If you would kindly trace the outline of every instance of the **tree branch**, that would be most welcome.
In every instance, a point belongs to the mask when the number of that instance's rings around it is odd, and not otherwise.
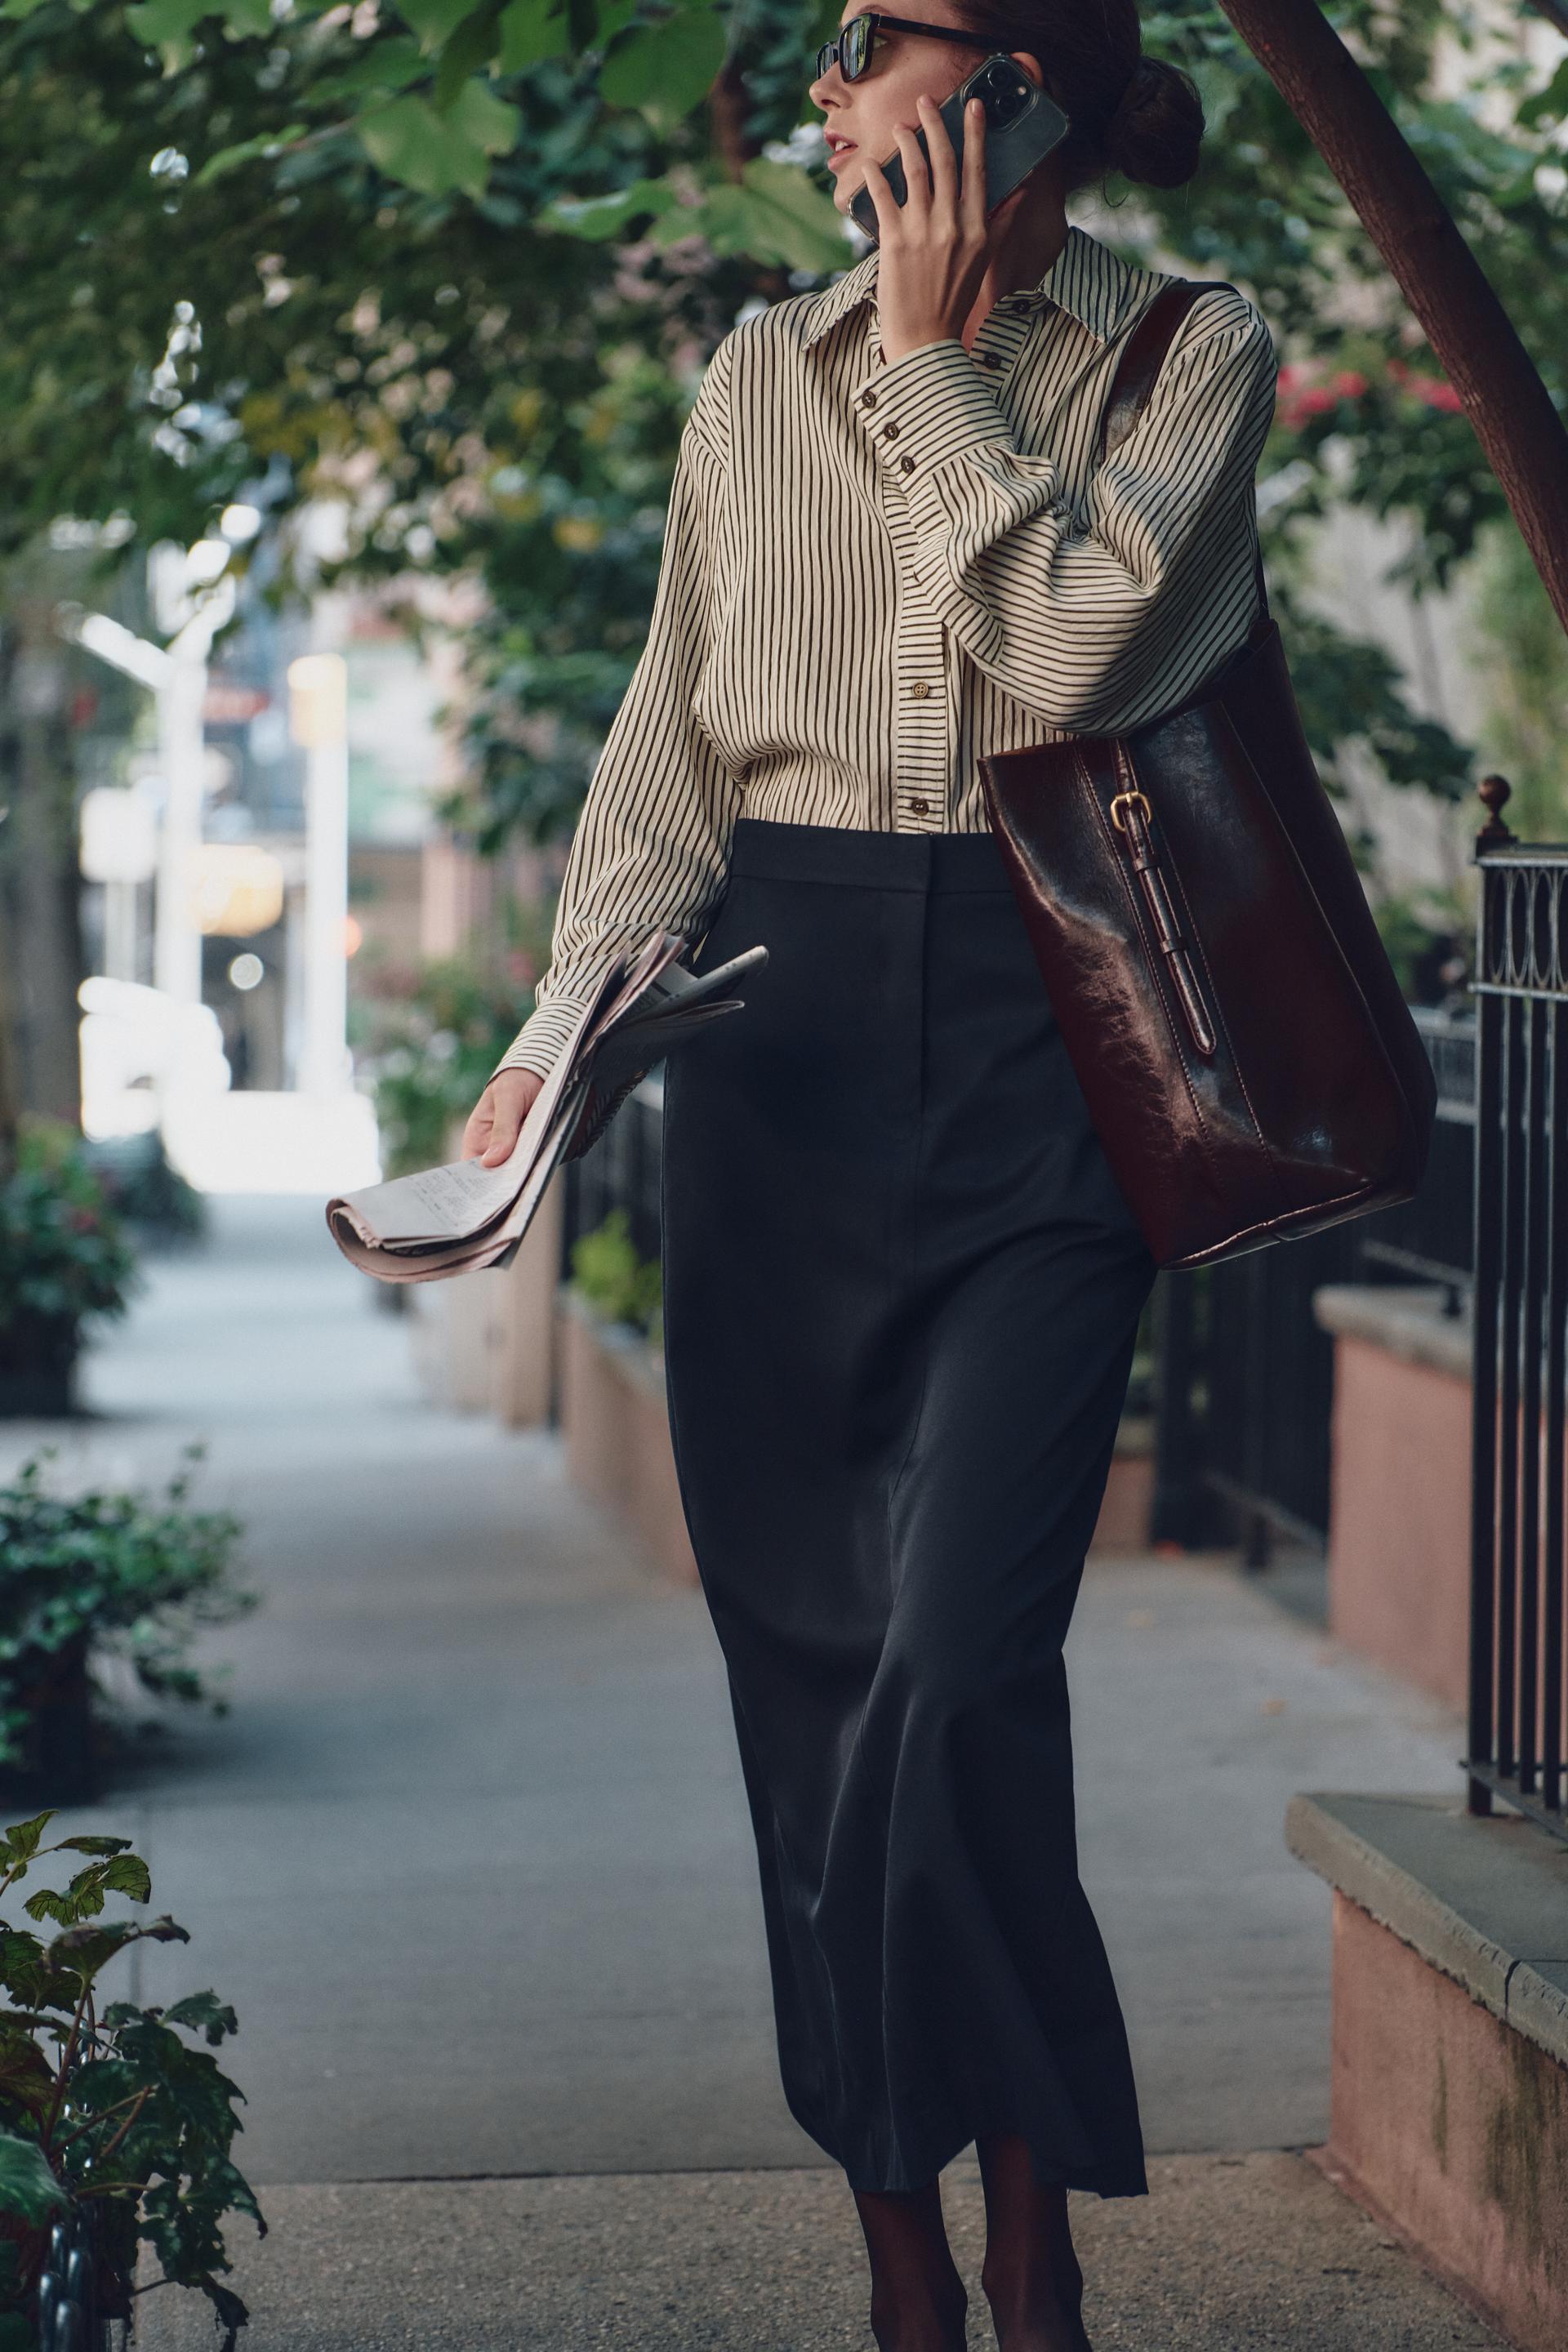
[[[1568,631],[1568,430],[1500,299],[1414,152],[1367,78],[1313,0],[1220,0],[1220,5],[1275,83],[1331,168],[1398,284],[1455,389],[1517,521],[1563,625]]]

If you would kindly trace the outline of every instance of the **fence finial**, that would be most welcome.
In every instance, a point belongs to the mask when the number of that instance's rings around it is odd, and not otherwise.
[[[1479,787],[1479,797],[1488,808],[1489,815],[1477,838],[1477,849],[1495,847],[1512,843],[1517,837],[1502,817],[1501,809],[1511,795],[1511,787],[1501,775],[1490,774],[1484,778]]]

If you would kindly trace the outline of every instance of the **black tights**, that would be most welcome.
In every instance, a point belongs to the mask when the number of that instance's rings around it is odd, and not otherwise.
[[[986,2213],[986,2250],[981,2281],[995,2323],[1000,2352],[1093,2352],[1079,2315],[1083,2278],[1071,2243],[1066,2189],[1037,2183],[1024,2138],[1007,2134],[977,2141]],[[871,2267],[871,2326],[879,2352],[963,2352],[967,2297],[946,2239],[938,2182],[912,2192],[854,2192]]]

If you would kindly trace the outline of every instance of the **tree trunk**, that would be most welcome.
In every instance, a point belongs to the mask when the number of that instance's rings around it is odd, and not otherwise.
[[[12,955],[12,944],[4,898],[0,893],[0,1184],[4,1183],[14,1170],[16,1138],[21,1105],[12,1017],[9,971]],[[10,817],[9,807],[0,807],[0,836]]]
[[[68,671],[62,650],[53,637],[50,606],[14,598],[0,632],[0,803],[8,806],[0,832],[0,951],[7,966],[0,990],[0,1012],[8,1012],[6,1044],[0,1046],[0,1149],[4,1148],[5,1097],[17,1108],[78,1124],[80,1111],[78,989],[82,975],[74,803],[67,719]]]
[[[1370,82],[1314,0],[1220,0],[1221,6],[1269,75],[1331,168],[1397,282],[1457,393],[1519,525],[1559,617],[1568,630],[1568,431],[1500,299],[1421,165]]]
[[[759,142],[748,135],[746,125],[750,103],[742,72],[736,55],[731,52],[709,92],[710,111],[715,144],[728,174],[738,184],[742,178],[744,166],[760,150]]]

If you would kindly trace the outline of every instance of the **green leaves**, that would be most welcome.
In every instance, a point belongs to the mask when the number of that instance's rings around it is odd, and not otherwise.
[[[515,146],[521,121],[518,110],[496,98],[483,82],[471,79],[445,113],[421,97],[406,96],[359,119],[354,127],[368,155],[389,176],[433,196],[458,190],[476,198],[485,193],[490,159]]]
[[[31,2013],[50,2006],[71,2007],[76,1997],[71,1988],[60,1982],[39,1938],[26,1931],[14,1929],[0,1923],[0,1988],[15,2006],[10,2021],[15,2025],[17,2011]]]
[[[160,49],[178,63],[185,61],[196,26],[205,19],[220,17],[234,35],[262,37],[269,31],[272,20],[269,0],[141,0],[141,4],[126,8],[125,22],[132,34],[148,47]]]
[[[123,1312],[135,1275],[135,1255],[100,1172],[93,1166],[78,1132],[60,1121],[29,1120],[20,1135],[14,1169],[0,1180],[0,1329],[27,1335],[33,1349],[40,1347],[39,1324],[79,1325],[87,1317]]]
[[[658,24],[637,26],[613,47],[600,75],[599,85],[604,100],[611,106],[639,109],[657,123],[672,124],[681,120],[706,95],[723,63],[727,42],[727,22],[708,5],[687,5]]]
[[[267,132],[214,152],[196,173],[194,184],[205,188],[252,163],[274,160],[300,144],[309,135],[309,126],[296,121],[274,132]]]
[[[398,12],[416,35],[422,47],[427,53],[438,50],[463,22],[476,13],[472,0],[398,0]]]
[[[842,221],[831,201],[795,167],[758,156],[745,163],[742,184],[716,184],[703,209],[703,231],[716,250],[817,272],[842,268],[847,257]]]
[[[488,157],[507,154],[516,144],[521,119],[518,109],[500,100],[483,80],[475,78],[467,81],[445,112],[446,122],[471,142]]]
[[[51,2070],[26,2026],[0,2013],[0,2106],[7,2112],[18,2111],[36,2121],[47,2113],[54,2099],[55,2079]]]
[[[158,1499],[133,1492],[58,1495],[44,1486],[41,1457],[33,1459],[0,1494],[0,1760],[21,1761],[27,1756],[28,1723],[39,1691],[91,1679],[93,1659],[107,1653],[125,1658],[144,1691],[156,1697],[217,1704],[211,1684],[189,1666],[186,1654],[202,1625],[232,1622],[256,1606],[256,1596],[229,1580],[229,1563],[241,1529],[231,1515],[186,1509],[184,1478],[174,1478]],[[72,1917],[102,1908],[102,1893],[126,1893],[137,1900],[142,1864],[125,1852],[126,1841],[83,1837],[64,1842],[65,1849],[91,1857],[62,1901],[82,1906]],[[0,1888],[25,1875],[51,1812],[7,1831],[0,1841]],[[66,1922],[64,1911],[34,1912]]]
[[[19,1877],[25,1874],[26,1864],[37,1853],[43,1832],[58,1809],[53,1808],[5,1830],[0,1841],[0,1865],[4,1866],[8,1876]],[[25,1481],[30,1470],[36,1472],[37,1465],[28,1465],[22,1475]]]
[[[91,1972],[101,1967],[105,1959],[128,1944],[137,1940],[189,1941],[189,1932],[165,1914],[147,1922],[126,1920],[94,1927],[85,1924],[69,1927],[49,1943],[47,1949],[49,1960],[68,1962],[79,1975]]]
[[[520,110],[497,93],[488,75],[493,63],[504,77],[519,76],[572,52],[574,34],[566,0],[511,0],[503,9],[490,3],[476,9],[460,0],[405,0],[401,12],[418,39],[415,57],[403,46],[378,72],[384,44],[330,85],[350,96],[356,89],[384,100],[365,109],[352,125],[367,155],[387,177],[431,196],[458,194],[480,200],[490,186],[492,163],[515,149],[521,122]],[[638,110],[655,127],[672,128],[703,99],[724,61],[727,20],[703,0],[688,0],[655,23],[636,20],[636,0],[612,0],[599,21],[598,38],[610,51],[599,75],[600,97],[608,107]],[[230,168],[240,154],[229,149],[208,168]],[[416,89],[410,85],[434,68],[434,80]]]
[[[68,2201],[37,2143],[0,2128],[0,2212],[35,2228],[45,2223]]]
[[[500,71],[508,75],[522,73],[540,62],[569,52],[571,37],[563,0],[510,0],[499,19]]]
[[[1527,98],[1520,109],[1518,119],[1521,126],[1530,131],[1547,131],[1568,118],[1568,57],[1564,57],[1548,83],[1533,96]]]
[[[625,1323],[656,1338],[661,1326],[661,1269],[658,1261],[643,1261],[632,1239],[626,1212],[616,1208],[600,1224],[577,1238],[571,1251],[571,1287],[597,1313],[609,1321]]]
[[[225,2214],[242,2211],[266,2231],[255,2195],[230,2158],[241,2092],[210,2053],[238,2027],[234,2010],[209,1989],[189,1994],[163,2009],[119,2000],[98,2010],[90,1996],[105,1963],[138,1940],[186,1941],[186,1931],[165,1915],[149,1921],[77,1919],[44,1950],[34,1937],[0,1927],[0,1976],[7,2000],[0,2006],[0,2221],[38,2228],[72,2196],[100,2198],[100,2258],[130,2292],[140,2239],[151,2244],[166,2279],[205,2294],[231,2352],[247,2311],[221,2277],[230,2265],[221,2232]],[[85,1835],[40,1850],[45,1814],[5,1833],[14,1859],[21,1852],[86,1852],[90,1859],[63,1895],[42,1892],[28,1906],[37,1916],[94,1914],[110,1891],[144,1902],[152,1888],[147,1865],[122,1838]],[[0,2297],[14,2300],[0,2278]]]
[[[694,208],[685,204],[676,185],[668,178],[656,179],[644,177],[612,194],[581,199],[559,196],[545,207],[542,218],[573,235],[596,243],[625,236],[634,221],[651,213],[657,217],[679,208],[689,226],[695,227]]]
[[[150,1874],[142,1858],[121,1850],[110,1858],[94,1862],[74,1875],[64,1894],[40,1889],[23,1906],[35,1920],[51,1919],[65,1927],[101,1914],[108,1893],[120,1893],[137,1902],[145,1902],[150,1896]]]
[[[184,2026],[202,2032],[208,2044],[219,2045],[224,2038],[237,2032],[237,2019],[232,2007],[219,2002],[216,1994],[210,1990],[188,1996],[169,2006],[163,2013],[165,2024]]]
[[[1420,716],[1411,706],[1398,667],[1381,646],[1349,636],[1294,593],[1278,572],[1271,581],[1271,600],[1280,615],[1290,654],[1292,676],[1306,732],[1321,768],[1331,780],[1347,744],[1358,743],[1372,751],[1394,783],[1418,783],[1449,799],[1463,798],[1473,783],[1473,756],[1441,725]]]
[[[626,236],[638,219],[652,215],[654,242],[666,245],[694,235],[704,236],[717,253],[795,268],[823,271],[843,267],[847,256],[842,225],[834,205],[799,170],[760,156],[747,163],[740,184],[713,169],[705,175],[693,200],[671,178],[643,178],[611,195],[585,199],[558,198],[546,210],[545,218],[567,233],[596,243]]]

